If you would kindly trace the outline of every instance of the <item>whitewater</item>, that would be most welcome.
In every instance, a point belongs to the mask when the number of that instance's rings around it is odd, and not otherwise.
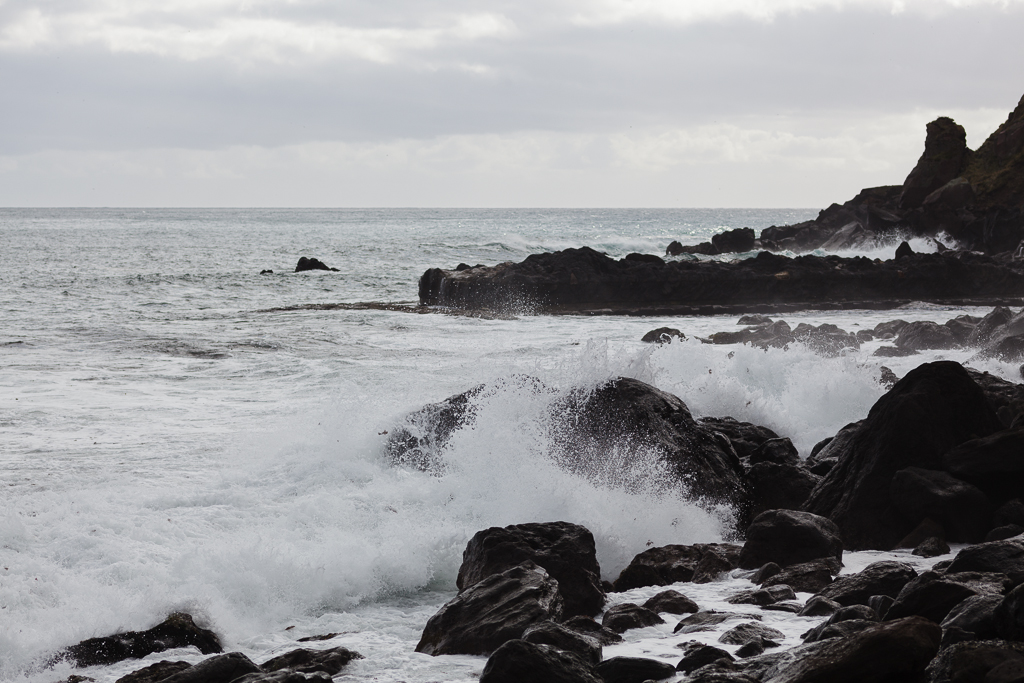
[[[811,210],[398,210],[0,209],[0,298],[4,313],[0,355],[0,679],[50,683],[77,673],[105,683],[158,660],[202,660],[195,650],[173,650],[104,667],[43,666],[55,652],[87,638],[152,627],[173,611],[186,611],[219,635],[227,651],[242,651],[258,663],[300,645],[298,638],[337,633],[315,646],[351,648],[365,655],[334,678],[340,681],[469,681],[478,678],[485,657],[420,655],[412,652],[427,619],[452,596],[465,542],[480,528],[565,519],[593,531],[604,578],[612,581],[635,554],[653,545],[721,541],[728,533],[729,511],[698,508],[665,482],[657,467],[632,472],[628,484],[564,473],[550,458],[543,415],[555,395],[620,376],[635,377],[681,397],[696,416],[733,416],[790,437],[801,453],[865,414],[886,389],[878,382],[883,364],[900,376],[921,363],[941,358],[968,362],[972,350],[929,352],[905,358],[873,358],[876,341],[836,358],[823,358],[798,345],[787,350],[701,344],[698,337],[737,328],[737,316],[651,318],[508,315],[480,317],[384,310],[378,304],[416,304],[417,279],[426,268],[521,260],[530,253],[587,245],[618,258],[632,252],[663,254],[668,242],[698,243],[725,229],[787,224],[815,217]],[[440,475],[391,466],[383,453],[388,433],[411,411],[483,383],[496,388],[480,396],[473,425],[456,432],[445,448],[446,469]],[[917,304],[890,311],[802,311],[778,316],[791,323],[833,323],[853,333],[891,319],[944,321],[961,314],[983,315],[990,310]],[[605,648],[605,656],[632,654],[679,660],[674,623],[627,632],[626,643]],[[750,583],[739,577],[716,584],[675,586],[709,609]],[[793,646],[814,621],[784,613],[760,612]],[[681,329],[688,339],[657,347],[639,342],[644,333],[661,325]],[[970,366],[1019,382],[1017,366],[973,359]],[[339,272],[291,272],[300,256],[317,257]],[[855,571],[884,554],[847,553],[845,571]],[[537,377],[554,393],[534,393],[508,378]],[[612,596],[615,602],[634,601],[659,591],[653,588]],[[890,259],[894,243],[856,252]],[[931,562],[899,553],[922,568]],[[714,644],[717,633],[694,634]],[[935,249],[919,239],[915,251]]]

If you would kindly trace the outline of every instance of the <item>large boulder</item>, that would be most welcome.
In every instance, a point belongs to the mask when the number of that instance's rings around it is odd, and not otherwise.
[[[746,473],[746,479],[750,503],[750,514],[755,517],[765,511],[775,509],[800,510],[821,478],[802,466],[793,464],[780,464],[772,462],[761,462],[752,466]]]
[[[786,661],[779,672],[770,669],[765,679],[775,683],[898,683],[916,680],[938,651],[941,638],[941,630],[938,625],[920,617],[910,618],[873,625],[845,638],[836,638],[805,647],[794,660]]]
[[[668,473],[692,499],[711,505],[720,504],[742,507],[746,499],[740,462],[728,442],[694,419],[684,402],[677,397],[638,380],[620,377],[591,390],[577,390],[557,403],[553,411],[554,438],[557,444],[555,458],[564,468],[586,475],[605,472],[610,468],[623,468],[643,454],[656,453],[666,467]]]
[[[620,634],[628,630],[646,627],[664,623],[663,619],[653,610],[631,603],[622,603],[613,606],[606,611],[602,619],[602,626]]]
[[[947,569],[947,573],[974,572],[982,572],[1004,574],[1014,583],[1024,582],[1024,535],[1004,540],[988,542],[969,546],[959,551]]]
[[[543,568],[557,581],[564,604],[563,613],[566,618],[582,614],[592,616],[600,612],[604,603],[604,595],[593,535],[585,527],[567,522],[514,524],[503,528],[493,527],[476,533],[466,546],[456,584],[462,592],[490,575],[502,572],[530,559]]]
[[[719,254],[731,253],[746,252],[752,251],[755,247],[755,241],[756,235],[753,229],[749,228],[738,228],[714,235],[711,239],[711,243]]]
[[[642,683],[670,678],[675,676],[676,671],[673,665],[653,659],[646,658],[618,656],[607,659],[595,668],[595,673],[606,683]]]
[[[998,504],[1017,497],[1024,488],[1024,429],[1018,428],[1004,430],[966,442],[946,453],[943,459],[943,465],[953,475],[976,486]]]
[[[810,513],[792,510],[769,510],[757,516],[747,531],[747,537],[739,558],[740,568],[755,569],[769,562],[776,562],[781,568],[822,558],[834,558],[841,562],[843,547],[836,525],[826,518]]]
[[[602,645],[598,639],[578,632],[558,623],[549,621],[533,625],[527,628],[522,635],[522,640],[536,644],[550,645],[564,651],[572,653],[591,665],[597,665],[602,659]]]
[[[999,640],[979,640],[957,643],[943,649],[927,667],[927,679],[929,683],[1008,683],[1016,679],[1006,679],[988,678],[988,674],[994,669],[1009,662],[1024,663],[1024,643],[1015,643]]]
[[[222,681],[233,681],[248,675],[266,673],[244,654],[240,652],[231,652],[208,658],[192,666],[177,672],[164,679],[160,683],[214,683]]]
[[[264,672],[289,671],[300,673],[310,673],[323,672],[331,676],[338,674],[349,663],[354,660],[363,658],[361,654],[343,647],[336,647],[324,650],[315,650],[304,648],[298,648],[277,656],[261,664],[260,667]]]
[[[910,467],[944,470],[942,458],[947,452],[970,439],[991,434],[1002,428],[998,418],[989,406],[981,389],[957,362],[939,361],[922,365],[910,372],[874,404],[867,417],[850,437],[836,445],[837,439],[822,451],[837,456],[838,461],[817,486],[804,506],[807,511],[827,517],[837,524],[845,546],[850,549],[891,549],[921,521],[901,514],[890,494],[890,485],[897,471]]]
[[[1024,584],[1021,584],[1008,593],[996,608],[993,615],[994,629],[1001,638],[1014,641],[1024,641]]]
[[[893,620],[915,615],[925,617],[936,623],[941,623],[953,608],[966,599],[979,594],[974,589],[960,582],[946,580],[933,572],[926,572],[907,583],[896,597],[895,601],[886,613],[886,620]]]
[[[921,206],[926,197],[963,173],[972,155],[966,144],[966,133],[963,127],[947,117],[940,117],[926,125],[925,150],[914,168],[904,182],[899,204],[900,209],[913,209]]]
[[[907,583],[916,577],[917,573],[910,564],[894,561],[881,561],[870,564],[858,573],[838,577],[835,581],[818,593],[819,596],[832,600],[844,606],[857,605],[868,605],[872,596],[883,595],[895,598]]]
[[[104,637],[91,638],[70,647],[58,655],[56,659],[67,659],[80,667],[112,664],[129,658],[141,658],[153,653],[175,648],[195,647],[203,654],[222,653],[221,643],[215,633],[196,625],[190,614],[179,612],[170,615],[161,623],[145,631],[126,632]]]
[[[620,592],[640,587],[668,585],[679,582],[690,582],[699,579],[701,575],[707,575],[708,570],[721,566],[723,561],[729,564],[728,569],[736,568],[738,560],[739,547],[731,544],[717,544],[670,545],[651,548],[636,555],[631,562],[620,574],[614,583],[615,591]]]
[[[427,623],[415,651],[432,655],[451,654],[487,655],[507,641],[520,638],[526,629],[533,624],[550,620],[559,620],[562,615],[562,601],[557,582],[542,568],[531,561],[522,564],[499,574],[494,574],[475,584],[444,605]]]
[[[593,671],[590,665],[574,655],[550,645],[530,643],[519,639],[514,639],[503,644],[494,651],[487,661],[481,674],[480,683],[523,683],[531,681],[543,681],[547,683],[603,683]]]
[[[992,506],[987,496],[974,486],[958,479],[945,472],[914,467],[910,467],[896,472],[890,484],[890,496],[894,506],[904,518],[919,521],[928,518],[940,523],[944,529],[946,540],[957,542],[981,542],[992,525]]]

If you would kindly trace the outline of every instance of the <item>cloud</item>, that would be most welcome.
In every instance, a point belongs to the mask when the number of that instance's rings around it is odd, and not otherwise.
[[[234,3],[131,3],[108,1],[79,3],[57,11],[46,11],[38,6],[13,3],[5,7],[0,35],[0,51],[25,52],[93,46],[115,53],[146,54],[191,61],[220,58],[237,64],[272,63],[294,63],[306,60],[352,59],[384,64],[449,45],[508,37],[516,32],[514,23],[502,14],[482,12],[450,13],[422,16],[419,25],[350,26],[322,14],[289,16],[290,2],[241,5]]]
[[[768,207],[820,206],[850,198],[860,187],[901,182],[922,150],[924,124],[935,112],[922,111],[915,114],[877,118],[820,137],[787,129],[774,120],[747,127],[725,124],[679,128],[625,129],[604,134],[525,131],[506,134],[469,134],[373,142],[320,141],[274,147],[239,145],[214,150],[154,148],[116,151],[47,151],[0,157],[0,205],[271,206],[745,206]],[[1006,115],[999,110],[955,112],[961,119],[993,129]]]

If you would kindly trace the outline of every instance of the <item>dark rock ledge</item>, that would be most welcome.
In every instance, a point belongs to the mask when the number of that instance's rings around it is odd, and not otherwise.
[[[897,260],[875,261],[862,257],[814,256],[786,257],[764,251],[750,259],[731,262],[668,261],[630,258],[616,260],[587,247],[531,256],[521,262],[454,270],[428,269],[419,280],[420,304],[462,310],[495,310],[504,312],[591,313],[648,315],[722,313],[733,311],[777,311],[792,308],[849,308],[888,309],[913,300],[956,305],[1018,305],[1024,295],[1024,261],[1007,255],[995,257],[969,252],[914,254]]]

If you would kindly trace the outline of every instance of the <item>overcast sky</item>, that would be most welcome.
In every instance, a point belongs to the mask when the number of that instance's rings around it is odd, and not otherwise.
[[[451,0],[0,0],[0,206],[474,206],[822,207],[851,198],[861,187],[901,183],[922,151],[925,122],[947,114],[965,126],[974,148],[1003,121],[1024,93],[1024,0],[520,0],[516,2]]]

